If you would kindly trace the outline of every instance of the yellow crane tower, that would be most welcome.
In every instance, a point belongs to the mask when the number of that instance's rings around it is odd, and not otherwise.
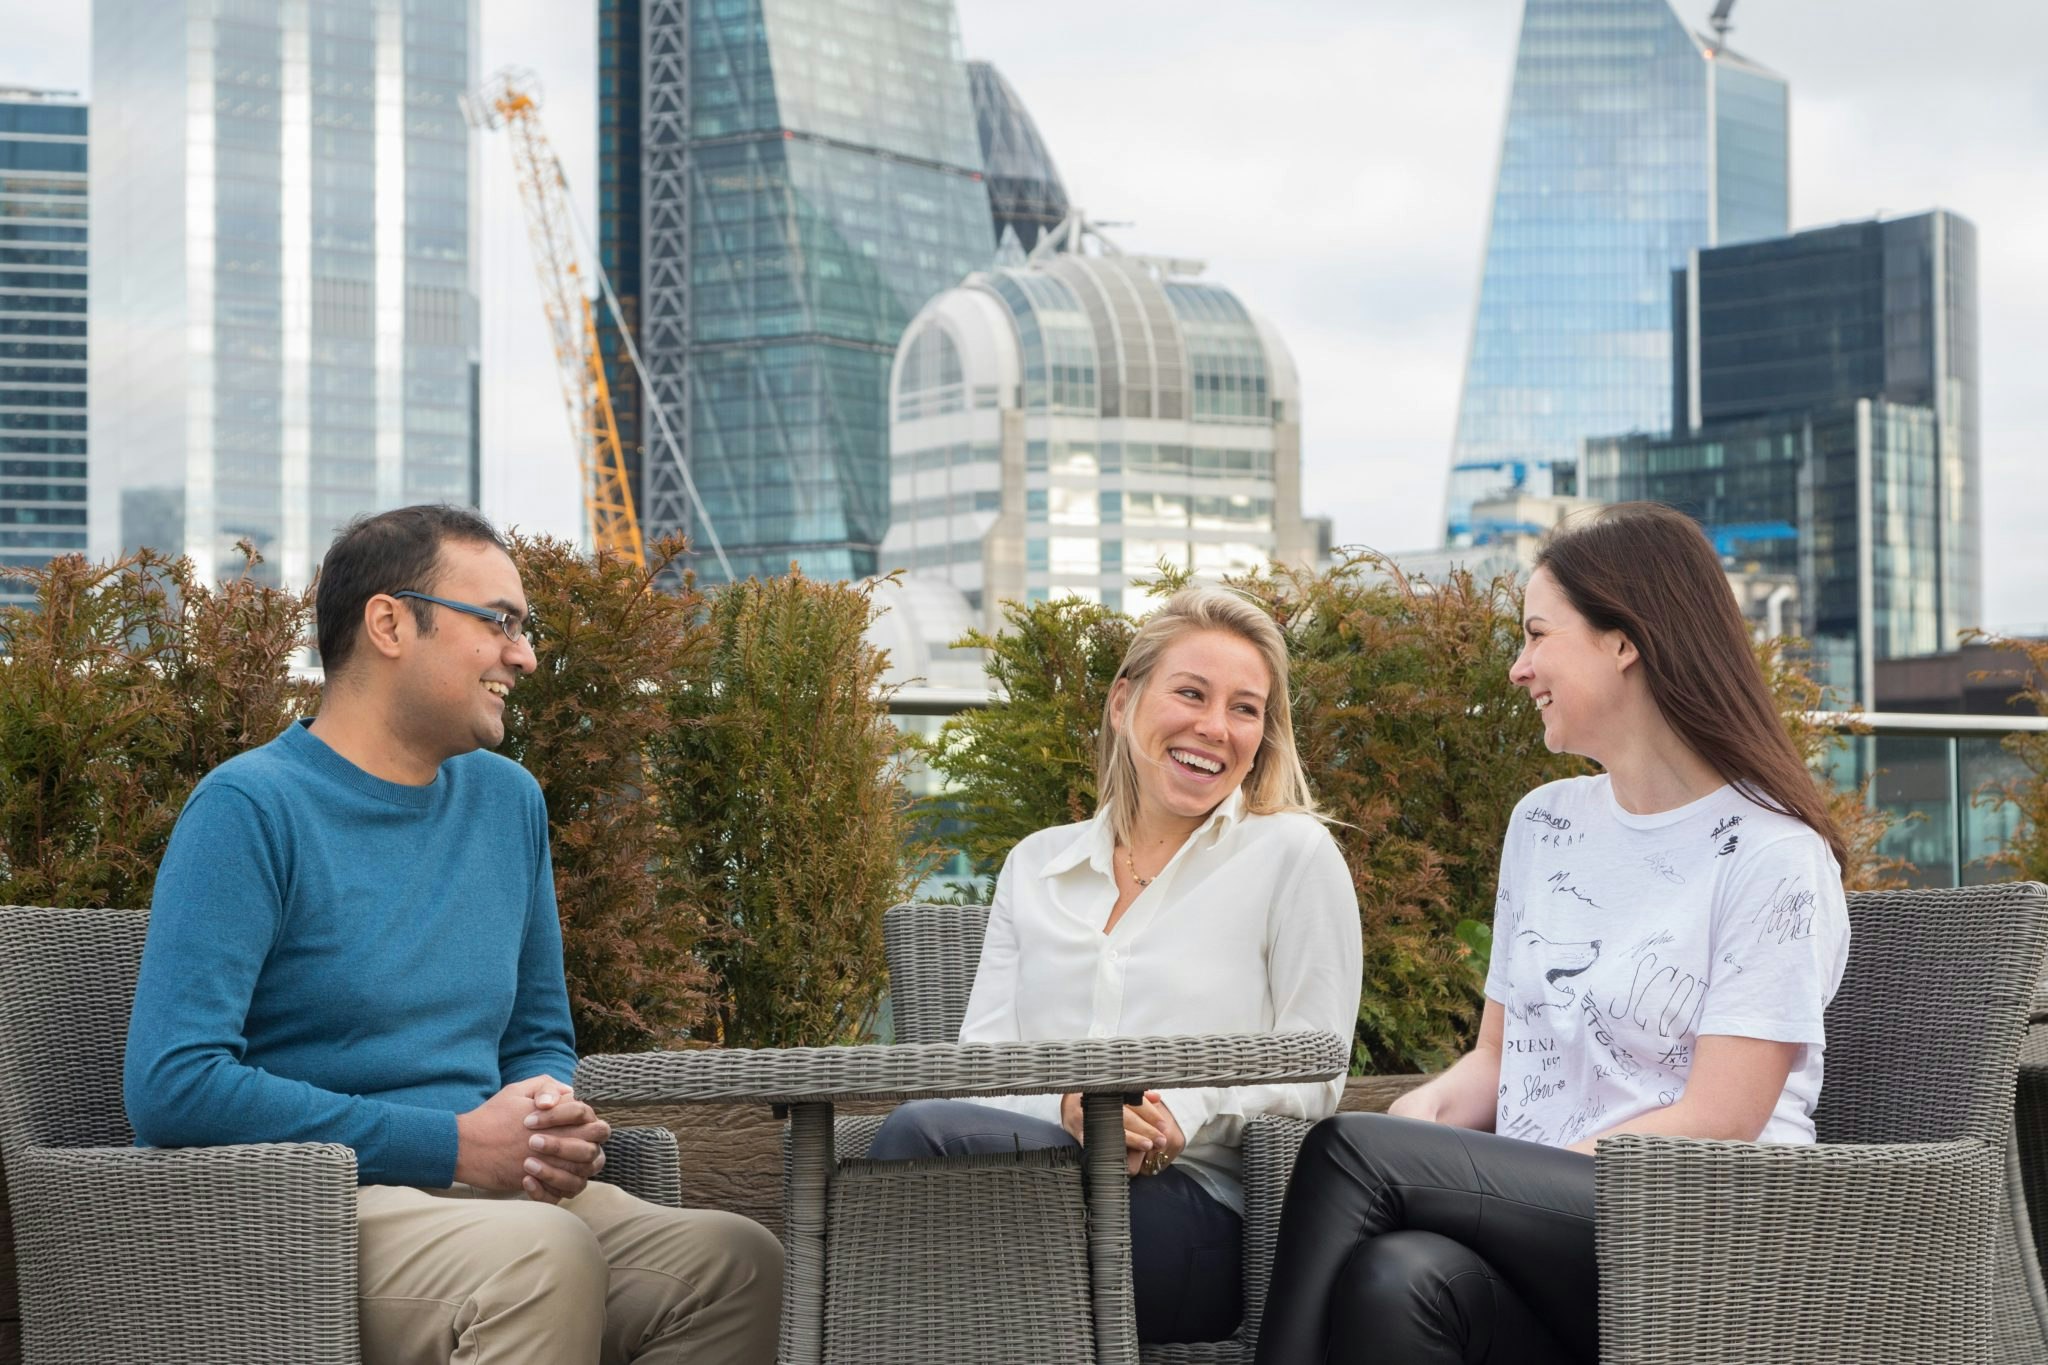
[[[644,543],[626,471],[591,303],[578,262],[567,184],[539,117],[540,87],[532,73],[508,67],[462,100],[472,126],[510,132],[514,165],[582,479],[582,491],[593,548],[646,566]]]

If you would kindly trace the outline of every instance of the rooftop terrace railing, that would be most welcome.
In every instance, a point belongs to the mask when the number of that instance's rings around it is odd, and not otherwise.
[[[2048,733],[2048,716],[1820,712],[1813,719],[1843,735],[1843,743],[1831,757],[1825,776],[1847,790],[1869,777],[1871,803],[1893,815],[1893,824],[1879,852],[1903,858],[1914,867],[1910,878],[1915,886],[1956,886],[1999,880],[2011,875],[1988,861],[2008,844],[2017,823],[2016,812],[1995,797],[2004,784],[2025,775],[2019,763],[2002,742],[2015,733]],[[919,687],[898,690],[890,708],[911,729],[929,733],[947,716],[993,704],[996,699],[984,689]]]
[[[1893,825],[1879,849],[1882,854],[1902,857],[1916,869],[1910,879],[1918,886],[1957,886],[2007,879],[2011,873],[1988,861],[2007,846],[2017,826],[2017,812],[1997,795],[2004,785],[2027,775],[2016,757],[2003,746],[2006,737],[2020,733],[2048,733],[2048,717],[1877,712],[1860,714],[1822,713],[1816,717],[1844,734],[1844,743],[1832,758],[1827,776],[1846,787],[1870,777],[1870,802],[1893,816]],[[1868,733],[1848,733],[1859,720]]]

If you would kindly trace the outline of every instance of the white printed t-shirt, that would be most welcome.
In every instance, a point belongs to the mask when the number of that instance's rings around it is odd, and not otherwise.
[[[1674,1102],[1683,1092],[1700,1035],[1728,1035],[1803,1044],[1760,1141],[1810,1144],[1823,1071],[1823,1014],[1840,981],[1850,933],[1839,869],[1823,839],[1799,820],[1757,806],[1732,785],[1671,811],[1638,816],[1621,809],[1604,774],[1547,784],[1518,802],[1505,838],[1486,995],[1503,1006],[1505,1022],[1496,1132],[1563,1147]]]

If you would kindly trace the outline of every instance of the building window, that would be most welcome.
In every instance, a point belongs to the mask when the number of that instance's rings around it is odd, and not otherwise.
[[[962,411],[966,406],[959,352],[952,339],[940,325],[931,322],[923,328],[910,343],[902,364],[896,411],[897,420],[904,421]]]

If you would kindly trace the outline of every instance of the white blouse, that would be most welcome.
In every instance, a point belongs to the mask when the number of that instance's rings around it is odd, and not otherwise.
[[[1104,811],[1088,822],[1038,831],[1014,847],[1000,872],[978,969],[960,1033],[961,1041],[990,1042],[1217,1033],[1260,1033],[1319,1030],[1350,1038],[1356,1025],[1362,974],[1361,931],[1354,886],[1337,844],[1319,821],[1305,814],[1246,815],[1240,791],[1220,803],[1108,933],[1102,932],[1118,896],[1112,865],[1115,837]],[[1188,1139],[1180,1163],[1217,1199],[1242,1213],[1239,1149],[1244,1118],[1264,1113],[1316,1120],[1335,1112],[1344,1085],[1341,1077],[1324,1083],[1163,1090],[1162,1098]],[[1060,1097],[1046,1094],[984,1101],[1058,1123]]]

